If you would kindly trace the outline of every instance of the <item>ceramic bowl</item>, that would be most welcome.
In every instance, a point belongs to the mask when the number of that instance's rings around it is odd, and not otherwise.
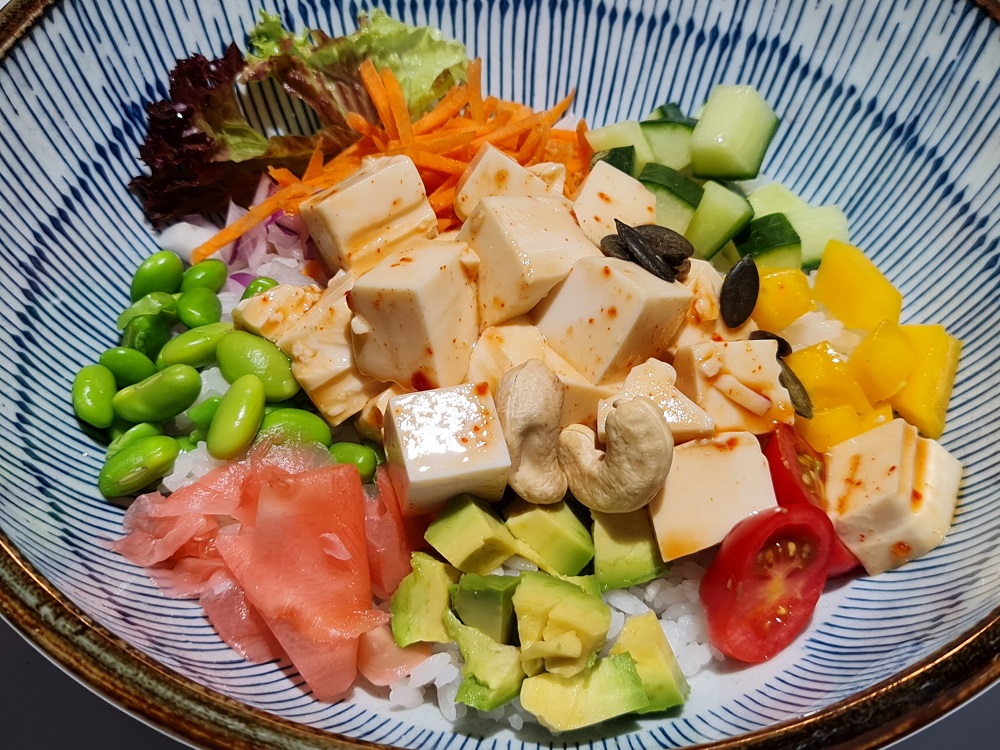
[[[542,746],[666,748],[708,743],[718,747],[867,747],[888,742],[944,713],[1000,676],[1000,509],[997,434],[1000,304],[1000,34],[991,8],[962,1],[891,3],[809,1],[671,2],[533,0],[392,2],[386,9],[407,21],[437,25],[486,59],[488,91],[542,107],[578,87],[575,111],[594,125],[637,116],[670,99],[693,111],[718,81],[756,86],[783,118],[763,170],[814,204],[838,203],[849,216],[852,236],[903,292],[905,321],[942,323],[965,343],[943,443],[967,469],[954,527],[940,548],[899,570],[830,587],[809,628],[790,648],[764,666],[716,669],[695,679],[691,701],[677,714],[646,720],[613,722],[564,738],[466,723],[453,728],[433,710],[396,711],[363,690],[335,706],[314,701],[285,664],[246,665],[222,644],[194,602],[165,599],[143,573],[107,549],[121,533],[122,511],[101,499],[94,486],[104,450],[73,418],[68,395],[73,373],[117,341],[112,311],[124,307],[131,271],[157,244],[125,184],[142,169],[137,148],[144,136],[146,104],[164,96],[172,62],[195,52],[216,57],[232,39],[242,43],[258,6],[279,11],[289,26],[352,30],[357,4],[310,0],[282,5],[232,0],[58,0],[15,0],[0,15],[0,111],[5,122],[0,132],[0,382],[0,611],[59,663],[112,700],[196,745],[213,748],[387,746],[453,748]]]

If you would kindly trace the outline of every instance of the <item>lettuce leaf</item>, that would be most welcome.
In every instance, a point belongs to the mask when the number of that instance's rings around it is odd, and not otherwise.
[[[465,80],[466,52],[462,44],[444,39],[439,31],[428,28],[413,28],[375,10],[370,17],[361,15],[358,30],[350,36],[335,38],[315,29],[297,36],[284,29],[279,17],[261,12],[260,21],[249,34],[250,54],[245,58],[234,43],[219,60],[210,60],[199,54],[178,62],[170,77],[170,98],[149,105],[149,131],[139,153],[151,174],[137,176],[130,185],[142,196],[146,216],[157,229],[184,216],[224,212],[231,201],[247,206],[266,167],[285,167],[300,174],[317,146],[329,157],[356,141],[357,133],[347,126],[344,114],[349,110],[376,121],[375,110],[361,83],[359,68],[361,61],[372,58],[377,67],[391,67],[400,81],[414,116],[423,113],[454,84]],[[290,95],[301,100],[316,113],[321,128],[313,135],[264,135],[248,122],[241,110],[236,85],[274,80]]]

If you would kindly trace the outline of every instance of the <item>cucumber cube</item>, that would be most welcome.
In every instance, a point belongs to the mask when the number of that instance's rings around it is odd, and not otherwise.
[[[736,244],[742,257],[748,254],[753,256],[757,266],[761,268],[799,268],[801,264],[801,241],[798,235],[784,214],[776,213],[752,220],[736,239]]]
[[[817,207],[808,207],[793,211],[789,211],[785,214],[792,227],[799,236],[801,241],[802,268],[812,270],[818,267],[823,253],[828,243],[832,239],[850,245],[848,220],[842,210],[836,204]]]
[[[712,258],[723,246],[746,226],[754,216],[753,210],[746,198],[715,182],[709,181],[703,185],[703,195],[692,216],[684,235],[691,243],[694,249],[694,257],[705,260]]]
[[[585,135],[589,145],[596,152],[608,150],[619,147],[634,146],[636,153],[635,173],[639,173],[647,163],[655,161],[653,155],[642,131],[638,121],[623,121],[608,126],[588,130]]]
[[[712,90],[692,134],[691,147],[692,171],[696,177],[731,179],[753,179],[758,175],[764,156],[780,121],[772,109],[754,88],[746,86],[718,85]]]

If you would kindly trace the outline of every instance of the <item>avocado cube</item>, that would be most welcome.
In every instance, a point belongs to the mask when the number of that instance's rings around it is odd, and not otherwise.
[[[454,568],[422,552],[414,552],[411,556],[412,571],[400,583],[390,599],[391,627],[396,644],[402,648],[417,642],[448,642],[452,640],[442,622],[443,613],[449,608],[450,587],[458,580],[459,574]]]
[[[614,514],[592,511],[594,550],[594,571],[602,590],[626,588],[648,582],[664,574],[668,567],[662,559],[651,524],[648,508],[644,507],[633,512]]]
[[[517,551],[517,542],[499,517],[486,502],[467,494],[461,494],[451,499],[438,517],[425,531],[425,540],[453,565],[464,573],[489,574]]]
[[[632,657],[625,653],[602,658],[592,666],[572,676],[545,673],[525,679],[521,687],[520,697],[523,707],[536,716],[543,725],[554,731],[567,731],[593,725],[623,714],[639,711],[646,707],[649,701]]]
[[[511,644],[514,626],[513,594],[520,581],[520,576],[482,575],[474,573],[468,573],[463,575],[452,592],[452,607],[462,623],[478,629],[499,643]]]
[[[634,660],[644,689],[650,700],[649,705],[642,709],[638,709],[638,713],[661,711],[684,703],[690,693],[690,687],[670,646],[655,614],[651,611],[627,619],[610,654],[630,654]]]
[[[544,670],[569,676],[587,668],[594,656],[604,645],[611,622],[610,610],[598,594],[586,591],[574,583],[539,572],[529,571],[522,574],[520,583],[514,593],[513,600],[522,652],[522,663],[529,676]],[[572,633],[581,643],[579,655],[573,656],[557,653],[573,642],[566,635]],[[536,646],[542,640],[550,643]]]
[[[525,675],[521,665],[521,657],[519,648],[497,642],[476,628],[462,624],[452,611],[447,610],[443,618],[444,626],[451,637],[457,642],[463,658],[462,675],[463,679],[456,696],[457,701],[483,711],[490,711],[506,703],[518,695]]]
[[[546,563],[545,568],[549,572],[560,575],[577,575],[594,556],[594,544],[590,534],[576,516],[571,507],[562,501],[549,505],[537,505],[518,499],[505,509],[506,525],[514,537],[522,541],[539,557]]]

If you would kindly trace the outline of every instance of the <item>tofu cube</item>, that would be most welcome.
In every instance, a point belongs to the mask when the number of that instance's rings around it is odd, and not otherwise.
[[[527,167],[529,172],[539,177],[546,184],[549,195],[559,196],[563,195],[566,179],[566,166],[558,162],[543,162]]]
[[[385,415],[384,442],[391,477],[405,515],[412,516],[425,514],[436,510],[451,497],[465,492],[490,501],[498,501],[504,492],[511,463],[492,397],[486,383],[456,386],[394,396],[389,399]]]
[[[435,237],[437,233],[436,216],[428,201],[423,183],[413,161],[404,155],[367,160],[354,175],[302,203],[301,214],[324,259],[330,267],[351,270],[358,276],[366,273],[383,259],[414,239]]]
[[[349,302],[354,315],[351,325],[353,343],[359,371],[379,380],[396,382],[408,389],[420,390],[460,384],[467,373],[470,355],[478,334],[475,280],[479,261],[464,242],[424,240],[390,256],[358,280],[351,293]]]
[[[323,290],[317,286],[300,286],[289,284],[281,284],[265,292],[239,302],[232,312],[234,323],[240,328],[261,336],[271,341],[275,341],[302,317],[323,296]]]
[[[828,453],[826,486],[827,508],[839,536],[871,575],[895,568],[930,551],[943,540],[950,527],[955,510],[962,474],[961,464],[935,441],[919,437],[917,428],[899,418],[833,446]]]
[[[573,211],[582,230],[593,243],[599,246],[603,237],[617,232],[615,218],[631,226],[656,223],[655,196],[636,179],[603,161],[598,160],[585,180],[573,205]]]
[[[649,507],[657,543],[663,560],[667,562],[720,543],[736,523],[751,514],[777,505],[766,459],[755,436],[748,432],[720,433],[711,438],[690,441],[675,447],[671,467],[663,487],[653,498]]]
[[[528,312],[568,275],[574,263],[581,258],[601,256],[600,252],[584,235],[574,221],[564,200],[559,198],[485,197],[459,232],[459,238],[468,244],[480,258],[479,285],[479,304],[481,325],[485,327],[498,324]]]
[[[582,424],[596,430],[599,404],[603,400],[611,398],[621,387],[621,382],[594,384],[547,343],[543,352],[542,360],[562,384],[564,396],[560,425],[564,427],[570,424]]]
[[[759,435],[772,432],[776,423],[791,423],[794,419],[794,411],[788,391],[779,381],[780,367],[777,358],[777,342],[763,339],[754,341],[708,342],[682,347],[676,350],[673,362],[679,390],[713,418],[717,431],[746,431]]]
[[[758,328],[755,322],[749,319],[737,328],[728,328],[722,319],[719,304],[719,296],[724,278],[709,262],[692,258],[687,276],[682,283],[692,292],[693,299],[685,318],[671,343],[672,349],[710,341],[727,341],[746,340],[751,332]]]
[[[649,398],[663,410],[665,420],[670,427],[676,444],[699,438],[711,437],[715,430],[715,420],[683,394],[676,386],[676,373],[670,364],[652,358],[632,369],[626,377],[620,389],[610,398],[600,400],[598,407],[598,438],[605,443],[605,423],[614,403],[633,399],[642,396]]]
[[[632,367],[651,358],[659,358],[666,353],[667,345],[685,316],[692,298],[691,292],[679,283],[663,281],[632,262],[600,256],[584,258],[576,262],[565,282],[539,306],[532,316],[549,345],[592,383],[608,383],[622,380]]]
[[[354,282],[354,276],[342,271],[335,275],[320,298],[276,340],[276,345],[291,358],[292,373],[320,412],[329,423],[336,426],[359,411],[368,400],[385,388],[384,383],[360,373],[356,368],[350,334],[351,312],[347,303],[347,296]]]
[[[529,359],[543,359],[545,348],[544,339],[528,318],[522,316],[501,324],[488,327],[481,333],[473,349],[466,381],[472,383],[487,382],[492,393],[496,394],[499,383],[505,373]]]
[[[457,217],[464,221],[472,214],[482,199],[491,196],[530,196],[541,197],[549,194],[548,185],[539,177],[522,166],[515,160],[490,144],[485,144],[471,161],[457,183],[454,206]]]
[[[354,427],[360,437],[367,440],[372,440],[380,444],[383,442],[383,430],[385,418],[385,412],[391,397],[411,392],[394,383],[368,400],[357,414],[354,420]]]

